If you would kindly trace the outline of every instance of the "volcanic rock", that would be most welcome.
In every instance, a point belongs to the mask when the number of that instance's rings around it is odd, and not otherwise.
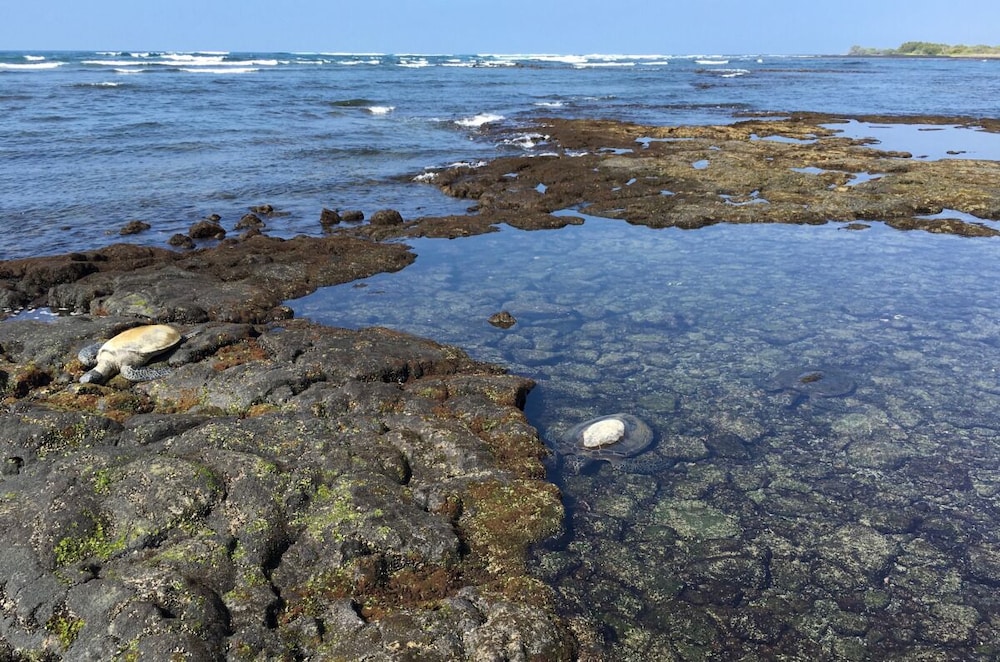
[[[401,215],[398,211],[390,209],[378,210],[373,214],[370,220],[370,225],[381,226],[391,226],[402,225],[404,221]]]
[[[137,220],[134,220],[129,222],[119,230],[119,234],[124,236],[138,234],[150,229],[151,225],[145,222]]]

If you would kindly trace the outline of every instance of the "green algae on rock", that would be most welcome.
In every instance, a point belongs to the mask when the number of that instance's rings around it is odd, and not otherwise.
[[[859,223],[883,222],[901,230],[915,229],[968,236],[998,236],[1000,229],[989,222],[1000,220],[1000,162],[957,158],[926,161],[906,152],[879,150],[876,139],[844,138],[837,127],[853,120],[911,125],[962,126],[997,132],[1000,124],[987,119],[960,117],[856,117],[798,112],[778,113],[718,126],[648,126],[608,120],[539,119],[527,128],[547,135],[549,142],[546,154],[499,158],[479,168],[453,167],[436,173],[433,182],[449,195],[476,202],[473,215],[420,219],[390,228],[353,227],[343,232],[375,237],[453,237],[492,231],[501,223],[524,229],[559,227],[581,221],[564,210],[574,210],[656,228],[673,227],[692,229],[720,223],[766,223],[821,224],[833,221],[855,229]]]
[[[12,321],[0,325],[4,364],[17,368],[34,357],[35,369],[48,376],[6,393],[7,414],[0,456],[8,460],[0,477],[0,567],[10,612],[35,615],[2,620],[0,649],[55,659],[167,658],[180,653],[200,659],[278,659],[300,655],[354,659],[377,652],[391,657],[399,641],[411,641],[425,659],[449,660],[479,657],[498,642],[515,641],[531,658],[569,660],[576,646],[571,632],[556,613],[550,589],[527,573],[527,549],[559,531],[564,515],[558,489],[542,480],[544,447],[518,407],[533,383],[471,359],[459,350],[387,330],[346,331],[291,320],[268,328],[217,322],[204,323],[183,364],[154,383],[100,386],[74,383],[72,354],[84,339],[125,321],[70,316],[47,325]],[[146,404],[139,413],[105,412],[108,397],[124,388],[139,393]],[[235,359],[230,348],[251,347]]]

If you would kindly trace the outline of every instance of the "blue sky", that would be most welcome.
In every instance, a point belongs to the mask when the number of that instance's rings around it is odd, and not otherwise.
[[[164,50],[325,51],[406,53],[554,53],[701,54],[705,53],[844,54],[853,44],[892,48],[907,40],[1000,45],[1000,3],[996,0],[842,0],[836,3],[801,0],[521,0],[172,0],[165,2],[136,2],[132,0],[5,0],[0,50]]]

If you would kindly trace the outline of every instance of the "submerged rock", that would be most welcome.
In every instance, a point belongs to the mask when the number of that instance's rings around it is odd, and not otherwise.
[[[119,234],[124,236],[138,234],[150,229],[151,225],[143,221],[135,220],[130,221],[119,230]]]
[[[506,329],[513,327],[518,322],[512,314],[507,311],[502,311],[492,315],[488,318],[488,322],[495,327]]]
[[[856,384],[854,380],[845,373],[833,368],[813,367],[797,367],[783,370],[771,376],[763,382],[763,387],[770,392],[786,392],[792,395],[788,408],[792,408],[811,398],[830,398],[848,395],[854,391]]]

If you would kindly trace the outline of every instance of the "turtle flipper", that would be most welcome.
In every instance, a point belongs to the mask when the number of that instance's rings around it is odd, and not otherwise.
[[[103,343],[95,343],[83,347],[79,352],[77,356],[78,359],[83,366],[89,368],[95,366],[97,363],[97,355]]]
[[[594,464],[597,460],[577,454],[567,454],[561,457],[563,470],[569,474],[578,475],[583,473]]]
[[[654,453],[627,459],[613,465],[614,469],[618,472],[623,473],[651,475],[657,475],[672,468],[677,463],[675,458],[659,456]]]
[[[122,377],[131,382],[137,382],[148,381],[166,376],[173,371],[167,367],[155,367],[151,366],[139,367],[128,365],[122,365],[120,368],[120,373]]]

